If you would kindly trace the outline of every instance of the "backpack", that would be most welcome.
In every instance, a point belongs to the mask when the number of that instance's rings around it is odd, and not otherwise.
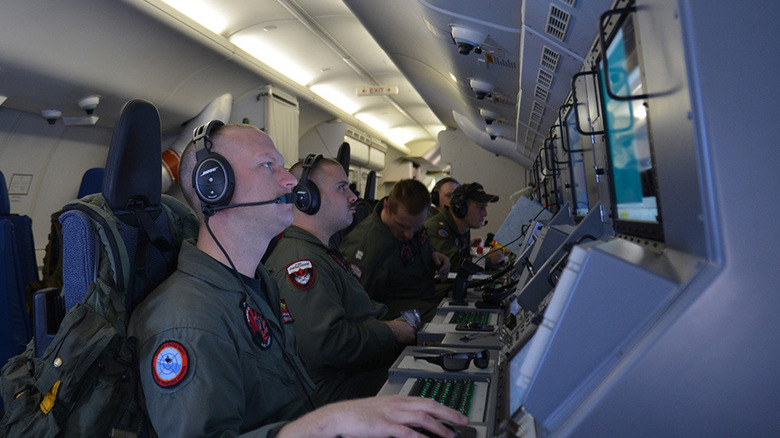
[[[38,437],[81,436],[97,437],[106,436],[132,437],[137,435],[147,423],[141,399],[136,348],[137,340],[127,336],[126,330],[132,308],[162,281],[150,281],[145,275],[144,259],[149,260],[148,250],[152,244],[164,257],[168,276],[174,269],[182,240],[197,237],[198,223],[193,211],[174,198],[163,194],[160,204],[167,216],[172,241],[165,239],[141,207],[130,209],[138,225],[138,247],[135,259],[131,261],[120,232],[125,224],[116,217],[101,194],[94,194],[64,206],[63,211],[75,209],[87,214],[99,236],[99,251],[96,280],[89,285],[83,299],[66,313],[52,342],[38,358],[35,354],[35,338],[23,353],[12,358],[3,368],[0,383],[0,393],[7,410],[0,424],[0,436],[34,436]]]

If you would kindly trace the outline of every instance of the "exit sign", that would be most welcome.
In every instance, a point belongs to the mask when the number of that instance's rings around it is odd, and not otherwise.
[[[399,90],[397,86],[366,86],[364,87],[359,87],[356,89],[356,93],[358,96],[377,95],[397,95]]]

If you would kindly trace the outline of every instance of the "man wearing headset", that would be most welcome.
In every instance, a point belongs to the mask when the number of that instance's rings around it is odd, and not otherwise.
[[[445,206],[449,206],[454,191],[460,184],[457,180],[451,177],[445,177],[436,182],[431,192],[431,201],[432,205],[429,210],[428,219],[439,213]]]
[[[388,319],[397,318],[404,310],[418,309],[423,322],[428,321],[434,316],[436,308],[442,297],[436,294],[434,278],[446,278],[450,264],[447,257],[433,250],[424,226],[430,203],[430,196],[426,187],[417,180],[407,179],[395,183],[388,196],[379,202],[370,216],[363,220],[342,240],[340,248],[371,298],[388,306]]]
[[[282,298],[295,317],[294,325],[298,340],[298,350],[310,375],[318,387],[313,400],[318,405],[340,400],[375,395],[387,379],[387,370],[397,355],[396,345],[412,344],[416,338],[415,329],[404,320],[381,321],[387,312],[387,307],[370,299],[351,267],[339,251],[328,244],[332,235],[351,224],[357,198],[349,187],[349,180],[339,161],[312,154],[305,161],[294,165],[290,171],[299,181],[298,186],[312,193],[312,204],[303,210],[295,209],[293,223],[285,232],[264,263],[279,286]]]
[[[476,182],[457,186],[453,193],[448,206],[443,207],[439,213],[429,218],[425,224],[433,247],[450,258],[452,270],[457,271],[464,260],[471,260],[470,246],[479,246],[482,242],[482,238],[471,239],[470,229],[480,229],[484,225],[487,214],[487,203],[496,203],[500,197],[486,193],[481,185]],[[488,256],[493,263],[500,263],[504,257],[501,252]]]
[[[466,418],[431,401],[398,396],[336,403],[313,411],[310,396],[313,386],[295,350],[294,317],[280,303],[278,290],[260,261],[271,239],[292,223],[291,191],[297,180],[283,168],[283,159],[267,135],[249,125],[227,125],[215,121],[196,130],[194,140],[183,153],[179,174],[192,176],[192,187],[185,178],[182,188],[187,201],[201,213],[198,240],[184,242],[178,258],[178,269],[136,308],[130,320],[129,334],[138,340],[139,371],[146,410],[157,436],[278,436],[416,436],[410,427],[420,426],[443,436],[453,437],[453,432],[438,422],[437,418],[465,425]]]

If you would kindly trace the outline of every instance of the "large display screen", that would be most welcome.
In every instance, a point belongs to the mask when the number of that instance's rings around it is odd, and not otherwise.
[[[640,57],[638,52],[634,22],[631,16],[627,16],[612,34],[607,46],[606,53],[609,71],[600,75],[610,163],[610,176],[615,228],[619,232],[663,241],[663,236],[658,199],[647,108],[645,99],[618,100],[607,94],[606,81],[610,81],[610,90],[619,97],[644,95]]]
[[[581,145],[581,138],[580,134],[577,130],[574,119],[575,115],[573,110],[569,110],[565,118],[566,130],[566,135],[570,152],[570,165],[575,213],[576,216],[586,216],[589,210],[589,204],[587,190],[587,185],[585,173],[584,156]]]

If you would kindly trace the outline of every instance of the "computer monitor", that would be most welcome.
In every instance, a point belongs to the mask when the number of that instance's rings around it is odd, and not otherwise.
[[[589,205],[586,176],[585,171],[584,156],[580,133],[577,131],[574,111],[570,109],[567,114],[565,119],[567,148],[569,151],[570,164],[569,168],[571,174],[573,203],[575,215],[575,219],[584,217],[589,212]]]
[[[662,221],[658,195],[649,116],[645,97],[644,74],[638,50],[634,15],[623,15],[606,40],[606,63],[602,57],[600,71],[603,112],[606,125],[608,154],[614,228],[619,233],[663,242]],[[606,64],[609,72],[603,71]]]

